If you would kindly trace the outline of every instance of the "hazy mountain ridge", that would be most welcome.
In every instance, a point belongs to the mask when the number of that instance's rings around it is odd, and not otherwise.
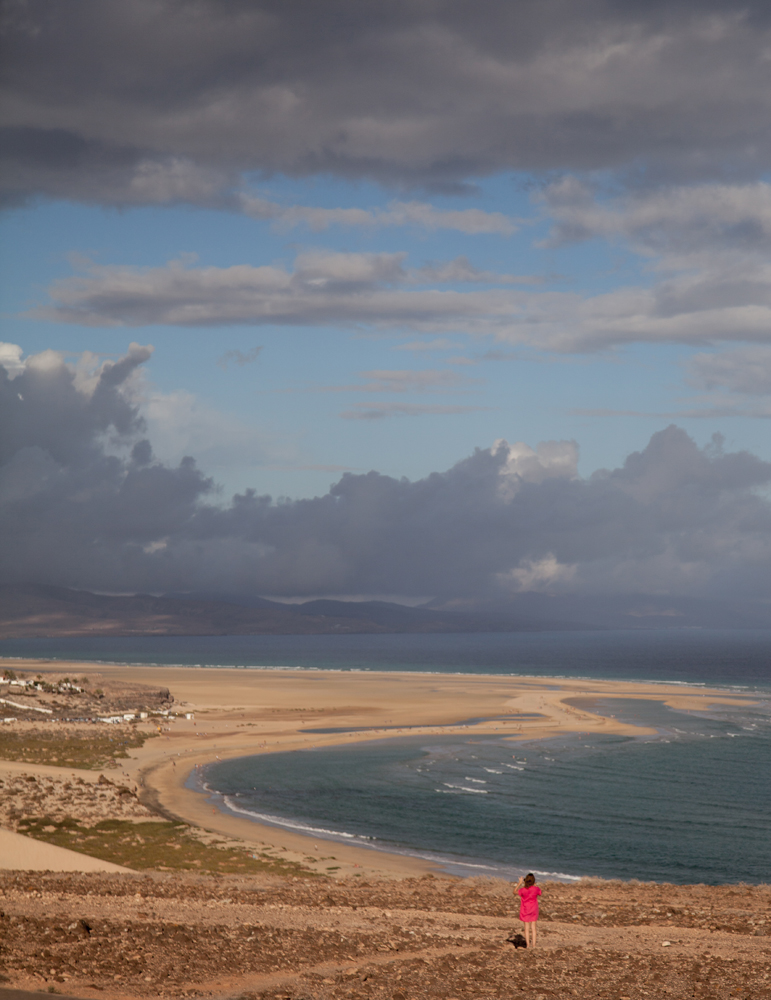
[[[483,611],[449,611],[440,609],[414,608],[386,602],[353,602],[319,600],[297,605],[288,605],[262,599],[246,604],[197,597],[137,595],[129,596],[101,595],[44,585],[0,586],[0,638],[108,635],[338,634],[345,633],[442,632],[478,632],[581,628],[578,623],[532,620]]]
[[[579,629],[700,628],[771,628],[771,607],[761,602],[724,602],[642,595],[603,597],[556,596],[532,592],[515,595],[507,601],[487,602],[470,599],[412,607],[384,601],[344,601],[321,599],[290,605],[261,598],[218,598],[214,595],[149,595],[111,596],[44,585],[0,586],[0,639],[31,637],[166,635],[404,633],[549,631]]]

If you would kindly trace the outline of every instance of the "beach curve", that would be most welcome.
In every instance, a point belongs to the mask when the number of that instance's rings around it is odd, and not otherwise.
[[[436,864],[417,857],[331,841],[234,815],[211,803],[206,794],[189,787],[192,773],[215,761],[269,753],[337,746],[403,735],[493,736],[515,742],[583,732],[636,736],[655,735],[655,731],[596,712],[597,699],[622,698],[657,700],[677,710],[704,710],[712,704],[748,705],[754,702],[747,694],[700,686],[571,678],[396,672],[134,666],[57,662],[56,668],[170,687],[178,714],[121,765],[125,777],[138,783],[142,800],[159,813],[212,833],[325,874],[332,855],[339,873],[401,878],[438,870]],[[52,668],[43,661],[17,661],[22,670]],[[326,728],[334,732],[308,732]]]

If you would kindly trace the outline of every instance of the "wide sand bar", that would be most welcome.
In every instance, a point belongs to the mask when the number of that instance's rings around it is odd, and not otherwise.
[[[402,735],[493,735],[515,742],[556,736],[573,732],[651,735],[654,731],[593,712],[597,699],[626,698],[655,700],[680,710],[704,710],[713,704],[749,705],[754,699],[722,689],[665,684],[562,678],[399,672],[124,666],[40,660],[5,660],[2,665],[29,673],[61,671],[169,688],[175,697],[175,711],[193,714],[192,720],[180,717],[163,724],[160,738],[149,740],[123,764],[124,773],[143,787],[146,800],[168,814],[227,838],[235,838],[324,872],[332,855],[342,874],[405,876],[432,870],[434,866],[419,859],[320,840],[228,815],[213,807],[204,795],[184,787],[193,769],[211,761],[257,754],[338,745]],[[306,731],[323,727],[352,731],[321,734]]]

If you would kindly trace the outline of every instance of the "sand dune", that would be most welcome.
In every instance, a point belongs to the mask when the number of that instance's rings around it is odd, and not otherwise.
[[[130,872],[131,869],[33,839],[6,829],[0,829],[0,869],[29,871],[80,872]]]

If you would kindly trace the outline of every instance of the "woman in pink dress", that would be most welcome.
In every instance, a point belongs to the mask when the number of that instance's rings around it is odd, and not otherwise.
[[[520,896],[521,903],[519,916],[524,925],[524,935],[528,949],[535,946],[537,938],[537,923],[539,915],[539,907],[538,898],[541,894],[541,889],[535,883],[535,876],[530,873],[519,879],[514,888],[514,892]]]

